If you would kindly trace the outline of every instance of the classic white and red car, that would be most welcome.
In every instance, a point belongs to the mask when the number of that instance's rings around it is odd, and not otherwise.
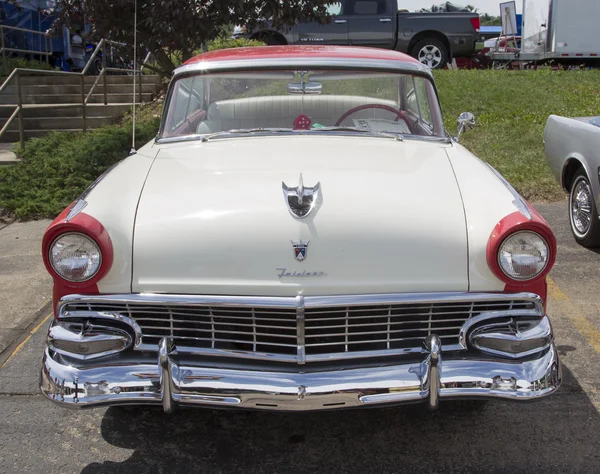
[[[498,398],[524,401],[545,397],[560,387],[561,373],[550,322],[545,313],[546,277],[556,258],[556,241],[546,222],[495,170],[471,154],[446,133],[431,70],[405,54],[368,48],[308,46],[225,50],[199,55],[174,72],[158,137],[106,173],[50,225],[43,240],[43,259],[54,280],[55,318],[50,327],[43,361],[41,391],[51,400],[71,409],[123,404],[160,404],[169,413],[180,405],[299,411],[383,405],[423,401],[435,409],[441,400]],[[474,117],[466,112],[459,120],[459,133],[473,127]]]

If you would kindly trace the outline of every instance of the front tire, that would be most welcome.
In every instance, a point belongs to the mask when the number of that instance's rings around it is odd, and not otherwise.
[[[436,38],[426,38],[416,43],[411,50],[409,54],[432,69],[442,69],[446,67],[449,59],[449,51],[442,41]]]
[[[575,174],[569,195],[569,217],[571,229],[576,241],[581,245],[588,248],[600,247],[600,224],[594,196],[591,185],[584,169],[580,168]]]

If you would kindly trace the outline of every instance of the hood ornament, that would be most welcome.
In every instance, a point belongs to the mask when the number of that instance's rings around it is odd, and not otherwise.
[[[300,174],[298,187],[289,187],[282,181],[282,187],[289,211],[294,217],[301,218],[307,217],[314,208],[319,197],[320,189],[320,183],[318,183],[313,187],[304,187],[302,174]]]

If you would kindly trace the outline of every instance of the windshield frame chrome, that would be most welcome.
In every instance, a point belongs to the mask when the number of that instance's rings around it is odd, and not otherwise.
[[[442,120],[443,125],[443,113],[438,91],[431,70],[427,67],[420,63],[397,61],[386,61],[358,58],[267,58],[259,60],[251,60],[244,59],[232,61],[201,61],[180,67],[175,70],[168,88],[162,114],[159,130],[156,136],[155,143],[160,144],[200,140],[208,134],[195,134],[179,137],[164,137],[164,130],[167,120],[167,116],[173,95],[173,88],[177,81],[183,78],[198,75],[203,76],[218,73],[232,73],[254,71],[258,72],[288,69],[302,70],[303,69],[341,71],[355,71],[379,73],[408,74],[424,78],[429,80],[433,89]],[[415,137],[411,136],[411,139],[425,138],[448,143],[447,137]],[[370,135],[354,131],[351,136],[377,136],[384,139],[381,135]],[[231,137],[252,136],[248,133],[236,134],[232,132]],[[403,139],[409,135],[396,134]],[[337,135],[347,132],[333,131]],[[449,137],[447,130],[443,127],[445,135]],[[276,132],[281,135],[286,132]],[[269,135],[264,133],[260,135]]]

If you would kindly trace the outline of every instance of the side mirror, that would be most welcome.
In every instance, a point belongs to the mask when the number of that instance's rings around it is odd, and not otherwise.
[[[459,117],[457,122],[458,128],[458,134],[454,141],[459,142],[460,138],[462,134],[471,130],[475,127],[476,124],[475,115],[469,112],[463,112]]]

